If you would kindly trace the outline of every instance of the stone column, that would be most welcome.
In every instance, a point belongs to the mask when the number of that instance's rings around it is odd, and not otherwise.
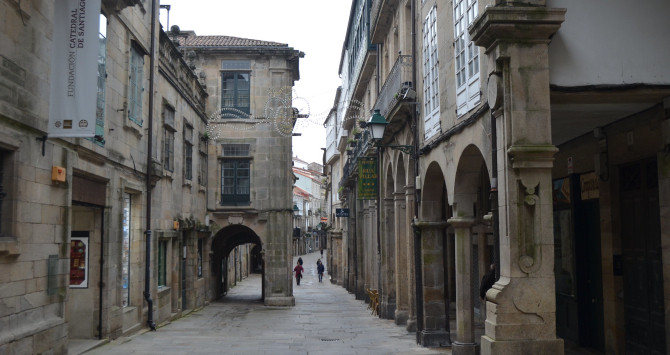
[[[409,300],[408,298],[409,310],[407,324],[406,328],[408,332],[416,332],[416,295],[414,290],[416,281],[414,273],[415,266],[414,257],[414,233],[412,229],[411,223],[407,223],[405,233],[406,237],[406,245],[408,256],[405,270],[407,277],[408,292]],[[405,185],[406,213],[405,221],[412,221],[415,215],[414,206],[415,197],[414,184]]]
[[[382,281],[381,290],[382,292],[380,310],[380,316],[385,319],[393,319],[395,314],[396,304],[396,289],[395,284],[396,274],[395,261],[396,257],[395,248],[395,219],[394,198],[385,198],[383,201],[384,210],[383,208],[381,239],[382,247],[382,266],[381,275]]]
[[[550,115],[548,45],[551,36],[557,31],[564,19],[565,9],[546,8],[544,0],[536,0],[533,7],[514,6],[488,7],[470,28],[471,37],[477,45],[485,48],[492,73],[489,77],[487,94],[489,105],[503,115],[497,120],[498,144],[497,148],[499,186],[500,278],[487,294],[485,332],[481,342],[481,354],[563,354],[563,341],[556,338],[555,317],[555,299],[551,170],[556,149],[552,144]]]
[[[447,224],[445,221],[438,221],[432,222],[420,221],[415,224],[421,229],[422,276],[423,274],[423,329],[420,335],[420,342],[423,346],[430,347],[435,347],[444,346],[449,344],[449,334],[446,330],[446,323],[448,320],[446,316],[448,307],[445,303],[444,260],[444,235]]]
[[[477,236],[478,244],[478,273],[475,278],[476,282],[482,280],[483,276],[489,272],[490,268],[491,260],[488,254],[487,255],[488,245],[487,236],[490,229],[483,225],[480,225],[472,229]],[[486,317],[485,310],[485,301],[480,299],[480,305],[479,309],[480,313],[480,319],[483,323]],[[474,295],[475,300],[479,298],[478,294]]]
[[[398,325],[406,325],[409,313],[409,298],[410,286],[407,269],[409,264],[408,259],[411,254],[407,247],[407,238],[411,238],[407,234],[407,226],[405,196],[405,192],[395,192],[394,195],[395,220],[394,237],[396,253],[395,266],[395,274],[396,300],[395,323]]]
[[[474,338],[474,313],[472,276],[473,270],[471,228],[474,222],[474,218],[468,217],[452,217],[448,221],[454,229],[455,235],[456,301],[456,340],[452,344],[452,352],[454,355],[463,354],[473,355],[477,353],[477,345]]]
[[[267,306],[295,306],[295,300],[292,293],[292,270],[293,266],[291,249],[292,233],[292,211],[288,211],[268,212],[267,226],[266,230],[267,234],[264,246],[265,259],[264,304]]]

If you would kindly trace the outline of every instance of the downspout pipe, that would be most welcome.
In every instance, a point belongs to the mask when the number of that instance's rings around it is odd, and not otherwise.
[[[154,102],[155,61],[156,37],[156,14],[157,0],[152,0],[151,21],[150,75],[149,106],[147,145],[146,184],[146,214],[145,249],[146,253],[145,258],[145,287],[144,296],[147,303],[148,311],[147,325],[152,331],[156,331],[156,325],[153,319],[153,302],[150,291],[151,287],[151,206],[152,197],[151,193],[152,189],[151,182],[152,158],[153,124]]]
[[[416,177],[419,176],[419,149],[418,138],[419,138],[417,109],[416,105],[412,111],[412,123],[414,130],[413,135],[414,157],[414,173],[415,179],[414,194],[414,219],[412,228],[414,236],[415,277],[416,295],[416,328],[416,343],[421,344],[421,334],[423,330],[424,321],[423,306],[423,286],[422,275],[421,252],[421,234],[419,228],[417,227],[420,196],[420,187],[416,185]],[[411,0],[411,19],[412,71],[412,82],[416,89],[417,75],[416,52],[416,0]]]

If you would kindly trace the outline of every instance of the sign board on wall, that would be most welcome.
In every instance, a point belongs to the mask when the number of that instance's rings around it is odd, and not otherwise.
[[[349,209],[347,208],[336,208],[336,217],[349,217]]]
[[[594,172],[584,174],[580,176],[581,198],[582,200],[597,199],[599,198],[599,180],[598,175]]]
[[[377,159],[374,157],[362,157],[358,159],[358,185],[357,198],[360,200],[377,200],[377,182],[378,178],[377,173]]]
[[[99,47],[98,41],[100,9],[100,0],[59,0],[54,8],[53,47],[51,65],[48,136],[53,137],[95,137],[96,116],[98,51]]]

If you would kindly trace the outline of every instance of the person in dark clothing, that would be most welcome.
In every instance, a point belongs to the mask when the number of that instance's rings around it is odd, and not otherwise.
[[[486,296],[486,292],[492,287],[496,280],[495,279],[495,265],[491,263],[489,272],[483,276],[483,277],[480,284],[480,298],[485,301]]]
[[[301,257],[298,258],[298,263],[302,266],[303,265],[303,261]]]
[[[296,265],[293,270],[295,272],[295,276],[297,284],[298,285],[300,285],[300,281],[302,277],[302,273],[304,270],[304,269],[301,265],[300,261],[299,260],[296,264]]]
[[[325,270],[325,266],[323,264],[319,259],[317,262],[317,269],[319,278],[319,282],[322,282],[323,274]]]

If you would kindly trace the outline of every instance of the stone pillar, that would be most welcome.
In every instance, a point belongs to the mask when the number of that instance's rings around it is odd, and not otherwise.
[[[498,159],[500,242],[500,278],[487,294],[485,333],[481,342],[481,354],[563,354],[563,341],[556,338],[555,317],[555,299],[551,170],[556,149],[552,144],[549,94],[548,45],[551,36],[557,31],[564,19],[565,9],[551,9],[543,6],[545,2],[537,0],[537,7],[510,6],[488,7],[470,28],[471,37],[477,45],[485,48],[490,70],[487,93],[489,105],[502,114],[497,123],[498,140],[497,153]]]
[[[477,345],[474,338],[474,300],[472,280],[473,266],[473,255],[471,235],[471,228],[474,222],[474,218],[468,217],[452,217],[448,221],[454,229],[455,235],[456,301],[456,340],[452,344],[452,352],[454,355],[463,354],[473,355],[477,353]]]
[[[381,234],[382,250],[382,268],[381,273],[382,283],[381,290],[382,292],[380,310],[380,316],[385,319],[393,319],[395,314],[396,304],[396,289],[395,284],[396,274],[395,261],[396,257],[395,248],[395,211],[393,198],[386,198],[383,200],[384,212],[382,219],[382,230]]]
[[[295,306],[295,300],[292,293],[293,289],[292,278],[293,263],[291,250],[292,246],[292,211],[288,211],[268,212],[267,226],[266,230],[267,234],[264,246],[265,263],[264,282],[264,304],[267,306]]]
[[[395,266],[396,307],[394,319],[397,325],[406,325],[409,313],[409,298],[410,286],[407,269],[409,264],[408,259],[412,254],[407,247],[407,239],[411,237],[407,235],[407,224],[405,198],[405,192],[394,192],[394,198],[395,220],[394,237],[396,253]]]
[[[482,280],[483,276],[489,272],[491,261],[490,255],[487,254],[488,246],[487,236],[491,229],[484,225],[480,225],[472,229],[477,236],[478,244],[478,273],[475,279],[477,281]],[[480,299],[480,315],[479,317],[482,322],[486,319],[485,308],[485,301]],[[475,295],[475,301],[479,298],[478,294]]]
[[[407,324],[406,328],[408,332],[416,332],[416,295],[414,290],[416,281],[414,273],[415,266],[414,257],[414,233],[412,229],[411,223],[407,223],[405,233],[407,237],[406,241],[406,245],[408,256],[405,268],[408,285],[408,293],[409,297],[408,301],[409,305],[409,310]],[[415,197],[414,184],[405,185],[406,213],[406,221],[412,221],[415,215],[415,209],[414,205]]]
[[[421,229],[422,272],[423,278],[423,329],[420,335],[420,342],[423,346],[430,347],[437,347],[444,346],[449,344],[449,334],[446,330],[446,325],[448,321],[446,314],[448,307],[445,303],[444,250],[444,235],[447,224],[445,221],[428,222],[424,221],[420,221],[415,224]]]

